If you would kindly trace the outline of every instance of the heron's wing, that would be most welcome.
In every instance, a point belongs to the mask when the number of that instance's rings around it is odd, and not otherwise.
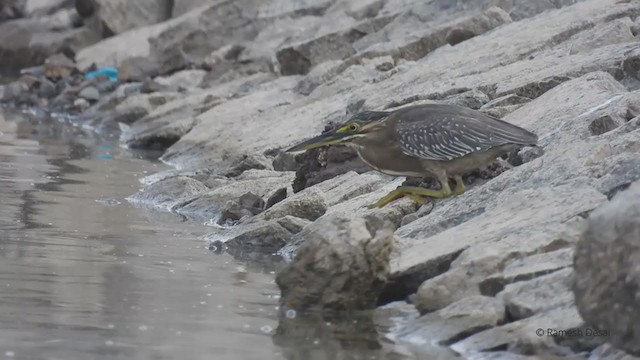
[[[452,160],[476,152],[486,151],[494,147],[508,144],[525,145],[534,145],[537,141],[537,136],[526,130],[509,123],[466,109],[462,111],[455,109],[455,111],[427,111],[416,109],[399,115],[395,124],[395,137],[405,154],[430,160]]]

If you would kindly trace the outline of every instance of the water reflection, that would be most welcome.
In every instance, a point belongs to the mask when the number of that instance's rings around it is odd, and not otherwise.
[[[64,126],[54,119],[35,121],[13,114],[0,119],[0,358],[35,359],[217,359],[268,360],[422,358],[393,346],[379,335],[379,327],[369,314],[327,323],[324,317],[279,318],[277,289],[274,283],[274,273],[281,264],[281,259],[266,255],[235,259],[227,254],[216,254],[199,238],[210,229],[171,214],[134,208],[123,199],[140,188],[138,179],[164,169],[162,165],[119,148],[115,138],[101,138],[75,127]]]

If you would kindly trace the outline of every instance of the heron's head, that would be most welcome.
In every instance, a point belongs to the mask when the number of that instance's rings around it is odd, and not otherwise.
[[[333,130],[324,133],[320,135],[302,142],[286,150],[288,152],[292,152],[303,151],[334,144],[348,143],[384,128],[384,121],[388,116],[390,112],[374,111],[364,111],[356,114]]]

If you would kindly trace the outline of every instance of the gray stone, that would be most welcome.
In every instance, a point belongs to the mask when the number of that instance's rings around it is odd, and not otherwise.
[[[334,310],[361,310],[374,308],[389,271],[388,263],[393,242],[392,225],[373,231],[369,230],[367,223],[364,219],[336,219],[321,231],[311,233],[308,241],[303,245],[293,261],[277,274],[276,281],[281,290],[281,306],[299,310],[314,308]]]
[[[283,151],[279,151],[273,161],[272,165],[274,170],[279,171],[296,171],[297,166],[294,155]]]
[[[278,219],[288,215],[310,220],[312,221],[317,219],[325,213],[327,209],[327,202],[325,194],[320,190],[313,188],[311,188],[287,198],[268,209],[255,219],[258,220],[265,220]]]
[[[171,2],[167,0],[142,0],[133,2],[121,0],[95,0],[96,10],[95,14],[106,27],[113,33],[118,34],[134,28],[157,23],[169,19],[171,15]]]
[[[603,344],[592,351],[588,359],[589,360],[635,360],[640,359],[632,355],[628,354],[621,350],[617,349],[609,344]]]
[[[417,344],[426,344],[433,343],[445,345],[486,329],[502,324],[505,319],[505,306],[499,299],[481,296],[472,296],[456,302],[438,311],[420,317],[407,323],[392,336],[396,339]]]
[[[78,93],[78,96],[82,98],[91,102],[99,101],[100,97],[100,93],[96,87],[92,86],[88,86],[84,88]]]
[[[550,274],[538,277],[532,280],[515,282],[506,286],[506,288],[496,296],[503,300],[510,318],[517,320],[529,317],[559,307],[564,307],[573,304],[573,294],[570,290],[573,272],[573,269],[563,269]]]
[[[228,177],[236,177],[242,174],[244,171],[252,169],[259,169],[257,170],[270,169],[271,165],[268,160],[265,156],[252,155],[250,156],[246,156],[231,166],[231,167],[224,175]]]
[[[177,176],[162,180],[147,186],[135,194],[126,199],[133,204],[165,209],[170,209],[179,204],[191,201],[199,196],[209,190],[205,185],[198,181],[188,177],[181,176]]]
[[[290,233],[295,234],[299,233],[306,226],[312,223],[310,220],[304,219],[288,215],[283,217],[276,220],[278,224],[280,224],[283,228],[287,229]]]
[[[496,327],[480,332],[453,344],[450,348],[459,353],[465,355],[502,348],[506,348],[511,352],[523,354],[535,354],[547,359],[553,358],[550,356],[563,356],[571,352],[567,349],[560,347],[555,343],[553,335],[559,331],[563,331],[578,327],[583,323],[575,307],[570,306],[563,308],[558,308],[535,316]],[[542,328],[541,336],[537,335]]]
[[[507,264],[502,272],[489,276],[479,284],[480,292],[484,295],[493,296],[504,289],[505,286],[512,283],[531,279],[571,266],[573,255],[573,248],[569,247],[549,252],[534,255],[521,259],[517,259]]]
[[[609,340],[613,345],[634,355],[640,354],[638,338],[640,335],[638,311],[638,242],[640,231],[640,183],[634,183],[629,189],[619,194],[610,202],[595,210],[588,219],[588,226],[577,246],[574,261],[576,278],[573,289],[578,307],[587,324],[597,329],[608,331],[611,335]]]
[[[274,205],[286,199],[287,195],[287,189],[286,187],[278,189],[269,196],[265,206],[265,210],[270,208]]]
[[[206,236],[204,240],[209,240],[216,247],[224,246],[229,252],[237,256],[241,256],[248,253],[258,252],[265,253],[271,253],[277,250],[286,244],[291,237],[291,233],[275,222],[257,222],[249,226],[238,230],[231,234],[223,235],[221,239],[220,234],[211,234]]]

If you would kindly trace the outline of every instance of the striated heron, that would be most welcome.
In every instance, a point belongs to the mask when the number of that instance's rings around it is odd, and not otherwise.
[[[370,111],[360,112],[335,129],[291,147],[288,152],[301,151],[334,144],[345,144],[355,147],[360,158],[371,167],[383,173],[396,176],[417,177],[434,176],[441,184],[441,190],[426,189],[421,187],[401,186],[369,207],[381,207],[398,198],[406,196],[422,204],[426,201],[420,197],[443,198],[464,193],[465,189],[462,179],[464,173],[487,166],[498,157],[519,147],[536,145],[538,138],[535,134],[517,126],[490,116],[481,112],[459,106],[442,104],[426,104],[406,107],[395,111]],[[456,184],[453,191],[449,184],[449,178],[453,178]]]

